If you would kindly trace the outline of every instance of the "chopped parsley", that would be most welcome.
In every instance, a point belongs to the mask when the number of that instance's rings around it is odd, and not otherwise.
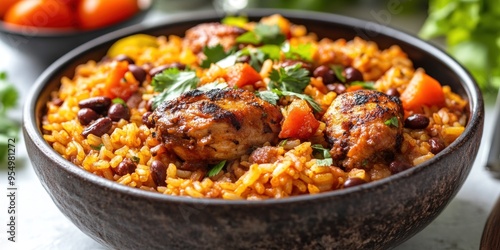
[[[316,164],[319,166],[330,166],[333,164],[333,160],[330,154],[328,149],[326,149],[320,144],[315,144],[311,146],[313,149],[315,151],[320,154],[316,161]]]
[[[125,106],[126,106],[126,103],[123,99],[119,98],[114,98],[112,101],[112,103],[116,103],[121,104]]]
[[[101,151],[99,150],[105,145],[101,143],[102,144],[96,145],[91,145],[90,147],[95,150],[97,151]]]
[[[281,45],[286,39],[285,35],[281,33],[281,31],[278,25],[269,25],[258,23],[255,27],[253,31],[249,31],[243,34],[236,38],[237,43],[253,44],[255,45],[266,44],[270,44]]]
[[[136,156],[132,156],[132,159],[131,159],[134,163],[138,164],[140,162],[140,158]]]
[[[225,165],[226,164],[226,160],[223,160],[214,166],[207,172],[207,176],[210,177],[217,176],[215,175],[219,174],[222,169]]]
[[[153,98],[153,110],[161,103],[167,100],[175,98],[179,96],[183,93],[192,89],[196,88],[199,81],[199,79],[194,71],[181,71],[176,68],[170,68],[154,76],[151,84],[156,92],[161,92]]]
[[[321,108],[319,104],[315,102],[313,98],[307,95],[302,93],[305,88],[309,83],[310,79],[309,75],[309,71],[301,67],[301,64],[295,64],[297,65],[289,66],[285,67],[278,70],[274,69],[271,72],[269,77],[270,81],[268,85],[269,90],[257,92],[256,94],[262,99],[272,104],[276,105],[280,97],[287,96],[295,96],[308,102],[311,106],[316,112],[320,112]]]
[[[298,93],[302,93],[305,88],[310,82],[309,71],[301,67],[302,65],[299,63],[294,65],[272,70],[269,76],[270,80],[269,85],[271,89],[275,88],[284,91],[288,91]]]
[[[304,44],[300,44],[296,46],[291,46],[288,42],[284,42],[281,48],[281,50],[285,53],[285,57],[289,59],[298,60],[312,61],[314,52],[314,49],[310,43]]]
[[[224,59],[230,55],[234,54],[234,50],[229,50],[231,51],[226,52],[221,44],[217,44],[216,46],[210,47],[205,46],[203,49],[203,52],[206,57],[202,62],[200,66],[203,68],[209,68],[212,63],[216,63]]]
[[[280,147],[284,147],[288,141],[289,140],[285,139],[281,141],[278,145]]]
[[[346,82],[346,79],[344,75],[343,74],[343,66],[341,65],[332,65],[331,68],[334,72],[337,79],[344,83]]]
[[[277,92],[281,94],[283,94],[277,90],[273,91],[272,90],[268,90],[264,91],[257,91],[255,94],[260,98],[274,105],[277,105],[277,103],[280,97],[281,96],[276,93]]]
[[[397,117],[395,116],[392,117],[384,122],[384,124],[388,126],[392,126],[398,128],[399,126],[399,122]]]

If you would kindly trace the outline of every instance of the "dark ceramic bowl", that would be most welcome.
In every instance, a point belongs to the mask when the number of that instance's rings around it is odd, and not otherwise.
[[[100,36],[125,27],[141,22],[153,5],[153,0],[141,0],[140,10],[134,15],[127,19],[112,25],[101,28],[90,30],[84,30],[72,29],[64,30],[44,28],[24,26],[10,25],[0,20],[0,38],[13,49],[32,56],[40,61],[50,63],[66,53],[82,44]]]
[[[41,138],[40,119],[51,92],[59,87],[59,80],[64,76],[72,76],[75,66],[90,59],[99,60],[113,42],[122,37],[140,32],[154,35],[167,34],[183,35],[185,30],[199,23],[220,20],[213,12],[204,12],[175,17],[151,27],[135,26],[101,37],[74,50],[57,61],[40,76],[24,107],[23,128],[27,148],[36,173],[45,188],[61,211],[81,230],[103,245],[118,249],[248,249],[383,249],[393,247],[408,239],[421,230],[437,217],[459,190],[468,175],[478,150],[483,128],[484,114],[482,96],[473,79],[459,64],[439,49],[414,37],[387,27],[342,16],[316,13],[267,10],[247,11],[248,16],[253,19],[279,12],[295,23],[303,24],[321,37],[342,38],[350,39],[357,36],[376,41],[383,49],[396,43],[406,51],[417,67],[423,67],[429,74],[451,86],[454,91],[470,102],[467,108],[468,124],[464,133],[453,143],[433,158],[425,163],[382,180],[347,189],[314,195],[259,201],[235,201],[174,197],[127,187],[94,175],[74,165],[60,156]]]

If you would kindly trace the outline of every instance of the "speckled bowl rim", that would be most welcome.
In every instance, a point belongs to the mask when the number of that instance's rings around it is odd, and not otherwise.
[[[213,11],[198,11],[188,14],[177,14],[170,16],[167,20],[150,25],[139,24],[122,29],[97,38],[80,46],[66,54],[46,69],[36,81],[28,96],[23,109],[23,128],[25,132],[34,142],[40,151],[53,159],[59,166],[54,166],[71,175],[104,189],[132,196],[154,201],[192,205],[200,204],[214,206],[270,206],[278,204],[287,204],[312,200],[328,199],[332,197],[346,196],[360,192],[366,192],[389,185],[395,180],[411,178],[428,168],[432,168],[434,164],[453,152],[455,148],[463,147],[469,135],[475,131],[474,127],[480,124],[484,107],[482,94],[474,80],[467,70],[440,48],[407,33],[375,23],[340,15],[307,11],[300,11],[269,9],[245,10],[245,13],[250,17],[257,17],[279,13],[289,18],[297,18],[323,22],[331,22],[335,25],[342,24],[366,30],[366,27],[372,27],[379,34],[385,35],[419,48],[433,55],[450,68],[462,82],[466,97],[469,102],[470,113],[465,131],[455,141],[429,161],[384,179],[349,188],[311,195],[305,195],[276,199],[271,199],[255,201],[243,200],[231,200],[200,198],[194,198],[179,196],[172,196],[139,189],[123,185],[93,174],[71,163],[56,152],[43,138],[37,122],[36,107],[38,99],[44,91],[44,87],[57,72],[63,69],[79,56],[87,53],[95,47],[101,44],[129,34],[138,33],[148,30],[153,30],[157,27],[183,22],[197,21],[202,22],[208,19],[215,19],[218,15]]]

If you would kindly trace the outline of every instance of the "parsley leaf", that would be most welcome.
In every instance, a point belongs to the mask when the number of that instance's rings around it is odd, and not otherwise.
[[[132,156],[132,159],[131,160],[135,163],[139,163],[140,162],[140,158],[136,156]]]
[[[398,117],[394,116],[384,122],[385,125],[390,126],[397,127],[395,128],[399,127],[399,123],[397,118]]]
[[[316,164],[319,166],[331,166],[333,163],[333,159],[332,159],[328,149],[326,149],[320,144],[315,144],[311,146],[316,152],[320,153],[322,158],[319,157],[319,160],[317,157]]]
[[[300,64],[296,64],[296,65],[284,67],[279,69],[280,70],[273,69],[269,75],[270,81],[268,85],[269,90],[265,91],[261,91],[256,93],[260,98],[272,104],[276,105],[280,97],[287,96],[295,96],[308,102],[311,106],[316,112],[320,112],[322,110],[320,106],[312,97],[302,93],[305,88],[309,83],[310,79],[308,70],[302,68]]]
[[[126,106],[126,103],[123,99],[119,98],[114,98],[112,101],[112,103],[116,103],[121,104],[125,106]]]
[[[281,33],[279,26],[275,25],[269,25],[258,23],[255,27],[253,31],[249,31],[243,34],[236,38],[237,43],[244,43],[257,45],[264,44],[272,44],[279,45],[283,43],[286,39],[285,35]]]
[[[309,71],[301,67],[300,63],[291,66],[283,67],[278,70],[274,69],[271,71],[269,76],[270,80],[269,84],[271,88],[275,88],[283,91],[287,91],[299,93],[302,93],[305,88],[310,82]]]
[[[102,144],[96,145],[98,146],[94,145],[90,145],[91,148],[97,151],[98,151],[105,145],[101,143]]]
[[[200,66],[203,68],[209,68],[212,63],[216,63],[234,53],[234,50],[229,50],[231,51],[226,52],[221,44],[217,44],[216,46],[211,47],[207,47],[207,46],[203,47],[203,53],[204,53],[206,57],[202,62]]]
[[[296,93],[295,92],[283,91],[283,95],[294,96],[295,96],[308,102],[311,107],[313,108],[313,110],[317,112],[321,112],[322,110],[321,106],[310,96],[309,95]]]
[[[264,91],[257,91],[256,94],[257,96],[265,101],[266,101],[274,105],[277,105],[277,103],[280,97],[278,94],[272,91],[268,90]],[[281,95],[281,92],[280,93]]]
[[[207,172],[207,176],[210,177],[216,176],[222,169],[225,165],[226,164],[226,160],[223,160],[214,166]]]
[[[343,83],[347,82],[346,81],[346,79],[344,75],[343,74],[343,66],[341,65],[332,65],[331,68],[334,72],[337,79],[338,79]]]
[[[312,44],[308,43],[304,44],[300,44],[296,46],[291,46],[288,42],[284,42],[281,49],[285,54],[285,57],[289,59],[298,60],[312,61],[313,53],[314,55],[314,50],[312,46]]]
[[[153,110],[161,103],[167,100],[175,98],[179,96],[183,93],[192,89],[196,88],[197,84],[199,83],[199,79],[194,71],[181,71],[176,68],[170,68],[154,76],[151,84],[155,92],[162,92],[153,98]]]

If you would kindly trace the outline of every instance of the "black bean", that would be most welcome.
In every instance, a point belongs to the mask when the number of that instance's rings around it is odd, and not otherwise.
[[[134,172],[137,166],[133,161],[128,158],[125,158],[119,163],[115,170],[117,174],[122,175],[130,174]]]
[[[140,83],[142,83],[146,78],[146,71],[141,67],[134,64],[129,64],[128,67],[128,69],[132,74],[136,80]]]
[[[87,125],[91,123],[93,121],[99,118],[99,114],[98,114],[93,110],[89,108],[83,108],[78,111],[77,116],[79,120],[82,125]]]
[[[112,120],[108,117],[103,117],[98,119],[92,123],[86,128],[83,130],[82,135],[86,138],[89,134],[93,134],[96,136],[101,136],[105,134],[111,129],[112,125]]]
[[[346,90],[346,89],[345,85],[338,83],[332,83],[334,84],[330,84],[326,85],[327,89],[330,91],[336,92],[337,94],[341,94],[345,92]]]
[[[86,99],[83,100],[79,102],[79,106],[82,110],[84,108],[89,108],[100,114],[101,114],[107,111],[112,102],[110,98],[103,96],[99,96],[97,97],[93,97]]]
[[[393,175],[394,174],[395,174],[403,171],[412,167],[410,164],[402,161],[394,161],[389,164],[389,169]]]
[[[166,177],[166,169],[167,169],[166,165],[162,162],[158,160],[154,160],[151,164],[150,168],[151,174],[153,180],[157,186],[164,186],[167,184],[165,183]]]
[[[116,104],[111,105],[108,111],[108,117],[111,118],[112,121],[118,121],[122,119],[129,121],[131,115],[130,112],[129,108],[125,105],[118,103],[114,103]]]
[[[391,88],[387,90],[386,93],[389,96],[399,97],[400,95],[399,91],[395,88]]]
[[[433,154],[436,154],[442,151],[445,147],[444,142],[439,138],[435,137],[428,139],[428,143],[430,144],[431,149],[430,149]]]
[[[135,64],[135,61],[133,59],[126,55],[122,54],[117,56],[114,59],[117,61],[126,61],[130,64]]]
[[[159,66],[153,68],[149,71],[149,75],[154,76],[157,74],[162,72],[167,69],[172,68],[176,68],[180,70],[184,70],[186,66],[186,65],[179,63],[170,63],[172,64],[168,64]]]
[[[149,117],[153,114],[151,113],[153,112],[149,111],[145,113],[144,113],[142,117],[142,123],[146,125],[149,128],[153,128],[154,126],[153,122],[149,120]]]
[[[322,65],[318,67],[313,71],[313,76],[316,77],[322,77],[323,83],[326,84],[333,83],[336,79],[334,71],[329,67],[325,65]]]
[[[353,67],[346,67],[343,72],[347,83],[353,82],[356,81],[363,81],[364,79],[364,78],[361,72],[357,69]]]
[[[429,125],[430,121],[428,117],[422,114],[414,114],[405,119],[404,125],[406,128],[415,129],[425,129]]]
[[[344,188],[347,188],[359,185],[366,183],[366,181],[360,178],[354,177],[347,179],[344,184]]]

